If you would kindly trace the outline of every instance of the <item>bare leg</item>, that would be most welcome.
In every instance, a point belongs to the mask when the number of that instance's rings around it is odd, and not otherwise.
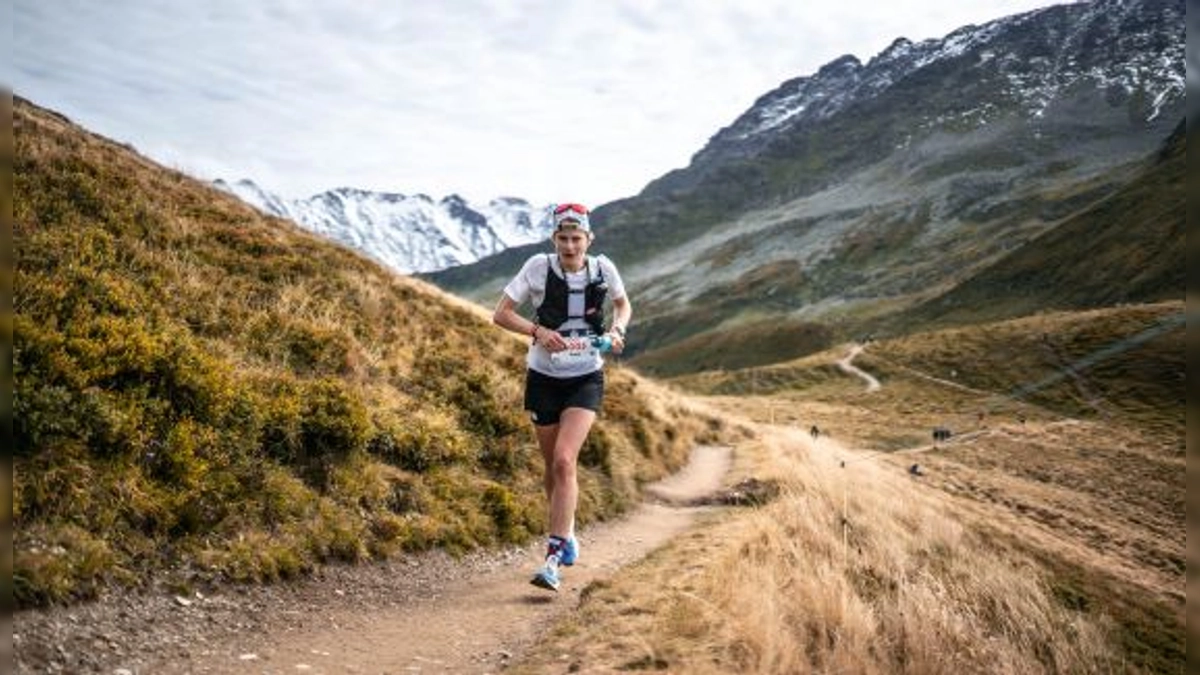
[[[554,452],[560,425],[555,423],[554,425],[535,426],[538,443],[544,462],[543,480],[547,506],[547,523],[553,522],[551,506],[553,502],[554,486],[554,474],[552,470],[554,462]],[[573,535],[573,516],[570,531]]]
[[[553,462],[553,453],[559,429],[559,424],[552,425],[535,425],[537,440],[544,462],[544,471],[543,480],[545,493],[548,505],[552,497],[553,491],[553,480],[551,469]]]
[[[578,494],[577,471],[577,459],[582,446],[596,417],[596,412],[581,408],[569,408],[563,411],[558,425],[536,427],[539,445],[542,451],[545,464],[544,483],[549,505],[549,533],[566,539],[572,534]]]

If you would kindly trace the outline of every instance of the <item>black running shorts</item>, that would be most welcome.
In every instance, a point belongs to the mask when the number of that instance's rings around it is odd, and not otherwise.
[[[536,425],[542,426],[558,424],[563,410],[573,407],[582,408],[599,412],[604,394],[604,376],[602,370],[571,378],[557,378],[529,369],[527,373],[524,406],[531,414],[531,418]]]

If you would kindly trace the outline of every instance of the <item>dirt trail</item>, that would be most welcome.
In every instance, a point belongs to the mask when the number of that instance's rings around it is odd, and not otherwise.
[[[845,357],[837,362],[839,368],[848,373],[863,379],[866,384],[866,390],[869,392],[878,390],[881,386],[878,380],[873,376],[852,364],[854,358],[863,351],[863,345],[855,344]]]
[[[543,544],[527,547],[483,567],[462,572],[449,557],[432,577],[442,577],[405,601],[393,606],[362,610],[346,608],[323,611],[315,606],[303,626],[240,637],[206,653],[201,659],[156,663],[144,672],[285,673],[495,673],[538,639],[560,615],[578,606],[581,593],[591,582],[609,577],[685,530],[703,509],[677,506],[718,490],[732,459],[730,448],[709,446],[697,448],[687,469],[647,490],[657,503],[645,503],[626,519],[589,528],[580,533],[581,555],[578,564],[563,570],[563,588],[557,594],[539,589],[528,583],[543,554]]]

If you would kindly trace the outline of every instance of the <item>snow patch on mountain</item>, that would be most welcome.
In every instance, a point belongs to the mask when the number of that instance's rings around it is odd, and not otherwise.
[[[549,207],[535,207],[519,197],[500,197],[483,204],[473,204],[456,194],[436,200],[424,194],[408,195],[344,187],[331,190],[303,199],[288,200],[263,189],[251,180],[243,179],[232,183],[221,180],[214,181],[214,185],[268,214],[291,220],[306,229],[358,250],[403,273],[427,272],[470,263],[512,247],[547,240],[553,227],[548,216]]]
[[[752,108],[713,140],[718,144],[763,141],[788,129],[830,118],[852,104],[869,100],[920,72],[952,59],[973,58],[980,82],[998,78],[1009,85],[991,103],[989,113],[1011,106],[1036,119],[1066,92],[1085,86],[1115,91],[1147,101],[1142,118],[1148,122],[1157,118],[1164,106],[1183,97],[1185,89],[1183,5],[1175,0],[1096,0],[1084,3],[1043,8],[989,22],[981,26],[967,25],[939,39],[927,39],[917,44],[900,37],[865,65],[852,55],[844,55],[821,68],[814,76],[793,78],[759,99]],[[994,45],[1022,40],[1034,42],[1037,55],[1027,60],[997,57]],[[1158,24],[1178,25],[1178,39],[1165,39]],[[988,124],[991,114],[963,115],[978,124]],[[1111,58],[1118,51],[1123,58]]]

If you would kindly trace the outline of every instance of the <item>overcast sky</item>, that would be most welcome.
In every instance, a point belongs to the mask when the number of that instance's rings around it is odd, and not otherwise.
[[[807,75],[845,53],[865,62],[901,35],[914,41],[942,37],[956,28],[1062,2],[1047,0],[852,0],[819,3],[794,0],[200,0],[14,0],[13,59],[1,74],[17,95],[64,114],[93,131],[131,145],[159,162],[205,179],[246,177],[285,197],[302,197],[340,186],[441,197],[455,192],[475,201],[514,195],[534,202],[580,201],[593,205],[636,194],[652,179],[686,164],[711,136],[788,78]]]

